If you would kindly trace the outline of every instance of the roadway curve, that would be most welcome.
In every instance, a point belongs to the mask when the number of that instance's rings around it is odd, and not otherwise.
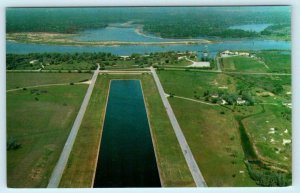
[[[160,95],[168,115],[180,146],[189,168],[194,180],[197,187],[205,187],[207,186],[202,174],[195,160],[187,142],[177,120],[173,111],[170,104],[169,103],[159,79],[154,68],[152,67],[150,68],[152,73]]]
[[[93,76],[91,80],[91,84],[90,84],[83,101],[80,109],[75,120],[68,138],[58,161],[53,171],[48,184],[47,188],[57,188],[59,185],[61,179],[70,154],[77,135],[80,126],[88,104],[99,72],[99,64],[98,67],[94,72]]]

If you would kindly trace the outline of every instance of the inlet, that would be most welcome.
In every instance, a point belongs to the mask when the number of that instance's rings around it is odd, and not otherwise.
[[[161,186],[153,147],[149,125],[140,81],[138,80],[112,80],[110,83],[109,95],[107,104],[100,149],[94,183],[94,188],[103,187],[159,187]]]

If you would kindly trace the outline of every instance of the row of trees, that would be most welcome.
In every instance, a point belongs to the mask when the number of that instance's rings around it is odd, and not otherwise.
[[[68,70],[72,65],[76,70],[76,64],[80,65],[80,68],[86,70],[92,70],[97,68],[96,63],[100,63],[103,66],[114,66],[118,64],[122,66],[122,64],[128,66],[133,65],[142,67],[149,66],[153,64],[162,65],[166,65],[175,64],[179,63],[178,57],[183,55],[193,59],[195,58],[195,54],[187,51],[183,53],[181,52],[169,51],[171,52],[154,53],[144,54],[146,55],[138,54],[133,54],[128,57],[122,57],[108,53],[96,52],[98,53],[40,53],[18,54],[6,54],[7,68],[8,70],[21,69],[40,69],[43,65],[47,69],[47,66],[56,65],[61,65],[57,68],[63,68],[63,66],[69,65]],[[82,63],[88,64],[90,65],[82,65]],[[56,68],[48,68],[49,69],[57,69]]]
[[[274,171],[270,169],[259,167],[254,164],[248,163],[246,163],[248,171],[250,176],[256,183],[257,184],[261,186],[270,187],[278,186],[281,187],[291,185],[291,174],[280,172]]]
[[[40,68],[40,64],[44,65],[72,64],[70,65],[82,62],[92,64],[88,66],[91,70],[96,69],[97,65],[95,64],[97,63],[105,61],[117,61],[119,57],[111,54],[112,53],[104,53],[98,52],[100,53],[41,53],[19,54],[7,54],[6,56],[7,68],[8,70],[19,69],[27,69],[27,68],[31,69]]]

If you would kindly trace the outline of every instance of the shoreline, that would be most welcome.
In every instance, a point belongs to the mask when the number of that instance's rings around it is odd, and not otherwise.
[[[152,45],[163,46],[171,45],[196,44],[210,44],[218,42],[216,41],[212,41],[203,39],[191,40],[174,41],[152,42],[133,42],[127,41],[129,42],[119,41],[80,41],[72,39],[70,38],[75,35],[73,34],[69,34],[47,33],[34,33],[29,32],[25,33],[12,33],[6,34],[6,41],[9,41],[19,43],[23,43],[56,45],[77,46],[112,46],[135,45],[143,45],[148,46],[146,45],[154,46]]]

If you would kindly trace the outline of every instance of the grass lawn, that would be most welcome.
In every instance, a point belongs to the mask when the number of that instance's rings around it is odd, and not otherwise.
[[[255,186],[255,184],[248,175],[247,169],[244,163],[244,155],[241,143],[237,124],[230,110],[217,106],[213,107],[198,103],[175,98],[170,98],[169,100],[190,147],[200,169],[209,187],[210,186]],[[219,113],[224,111],[224,114]]]
[[[38,85],[50,84],[65,83],[69,83],[73,82],[74,83],[91,78],[92,74],[88,73],[16,73],[8,72],[10,73],[6,73],[6,85],[7,89],[12,89]]]
[[[21,144],[21,148],[7,151],[7,183],[8,187],[32,187],[46,187],[50,176],[54,167],[57,162],[70,130],[79,109],[88,85],[67,85],[65,86],[56,86],[44,88],[35,88],[34,93],[32,89],[15,91],[7,93],[7,140],[14,139],[17,143]],[[20,73],[17,80],[26,80],[26,77],[22,78]],[[21,84],[28,85],[32,83],[29,80]],[[9,82],[10,86],[15,83]],[[39,79],[34,77],[36,81]]]
[[[249,57],[235,56],[233,57],[229,57],[223,58],[221,59],[222,63],[222,69],[225,71],[230,71],[249,72],[267,72],[268,70],[263,63],[255,59]]]
[[[96,155],[98,151],[99,140],[101,135],[104,116],[104,112],[109,82],[112,79],[141,79],[149,119],[151,127],[151,131],[158,163],[158,167],[160,172],[160,176],[164,186],[194,186],[194,182],[187,166],[181,150],[162,103],[152,76],[147,74],[141,75],[100,75],[99,77],[89,105],[85,116],[74,145],[68,165],[64,173],[60,186],[63,187],[91,187],[93,178],[93,173],[95,169],[96,159]]]

